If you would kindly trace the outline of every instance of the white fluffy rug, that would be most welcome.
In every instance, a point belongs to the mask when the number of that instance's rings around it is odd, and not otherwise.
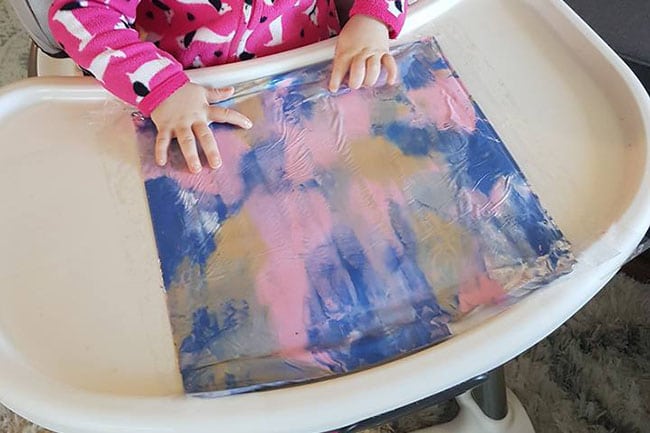
[[[538,433],[644,433],[650,431],[650,286],[639,284],[623,275],[618,275],[588,306],[554,334],[526,353],[508,364],[506,370],[509,385],[521,399],[531,417]],[[0,0],[0,87],[26,76],[29,41],[3,0]],[[407,432],[447,417],[455,406],[446,404],[384,427],[373,432]],[[19,417],[0,405],[0,433],[41,433],[45,431]]]
[[[27,61],[30,43],[26,33],[23,31],[13,13],[4,0],[0,0],[0,87],[27,76]]]

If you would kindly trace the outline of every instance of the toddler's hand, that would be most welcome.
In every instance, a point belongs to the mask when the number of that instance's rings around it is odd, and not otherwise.
[[[250,119],[236,111],[211,104],[226,99],[233,95],[234,91],[233,87],[220,89],[207,88],[191,83],[187,83],[158,106],[152,113],[151,117],[158,129],[158,133],[155,145],[155,157],[156,163],[162,166],[167,163],[167,154],[171,139],[176,137],[187,164],[191,172],[198,173],[201,169],[201,163],[197,152],[196,139],[198,139],[210,166],[216,170],[222,163],[216,141],[208,124],[212,122],[227,123],[239,126],[248,130],[252,125]]]
[[[349,71],[349,88],[358,89],[361,85],[372,86],[376,83],[381,71],[381,65],[385,67],[387,74],[387,83],[391,85],[395,83],[397,75],[397,66],[395,60],[389,53],[389,39],[388,30],[383,23],[365,15],[353,15],[345,25],[338,37],[329,88],[333,92],[338,90],[347,72]]]

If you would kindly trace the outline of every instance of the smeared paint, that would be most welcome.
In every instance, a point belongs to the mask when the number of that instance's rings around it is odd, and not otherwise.
[[[203,216],[206,212],[218,219],[218,204],[217,200],[200,203],[189,198],[189,203],[183,200],[184,196],[192,195],[191,191],[182,190],[170,178],[162,177],[146,181],[146,188],[152,214],[156,240],[159,250],[161,265],[165,287],[169,286],[176,272],[176,268],[185,257],[190,258],[194,263],[203,264],[216,248],[213,237],[218,227],[218,222],[206,221]]]
[[[408,92],[408,98],[412,100],[415,105],[421,108],[428,118],[435,123],[437,129],[442,130],[453,128],[460,128],[472,133],[476,124],[476,113],[472,103],[468,99],[465,91],[456,78],[447,70],[435,71],[435,84],[429,88],[421,88]]]
[[[384,126],[379,126],[374,129],[375,134],[384,135],[395,145],[400,148],[405,155],[412,156],[425,156],[429,154],[435,144],[438,140],[438,131],[434,128],[430,127],[426,128],[414,127],[402,122],[397,121]]]
[[[490,124],[470,97],[433,42],[427,41],[400,48],[396,53],[403,85],[331,94],[326,90],[329,68],[319,65],[241,85],[241,95],[223,103],[250,116],[256,125],[246,132],[223,124],[212,127],[225,163],[220,170],[189,174],[178,149],[173,149],[168,167],[155,167],[152,152],[155,135],[151,122],[138,125],[145,181],[185,391],[218,395],[276,387],[352,372],[403,356],[451,337],[449,323],[459,320],[480,306],[509,303],[570,270],[573,260],[568,244],[545,212]]]

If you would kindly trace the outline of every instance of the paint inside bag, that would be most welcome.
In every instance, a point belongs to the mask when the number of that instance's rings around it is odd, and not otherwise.
[[[170,319],[186,392],[212,396],[256,390],[321,379],[378,365],[432,345],[452,336],[449,325],[481,306],[510,303],[571,270],[574,260],[570,246],[538,201],[515,162],[432,39],[399,47],[395,52],[401,75],[400,85],[331,94],[326,90],[330,62],[247,83],[227,104],[252,118],[256,126],[247,131],[224,125],[212,126],[224,160],[220,170],[190,174],[178,149],[173,149],[168,167],[157,167],[153,159],[155,128],[149,120],[137,123],[145,183],[167,296]]]

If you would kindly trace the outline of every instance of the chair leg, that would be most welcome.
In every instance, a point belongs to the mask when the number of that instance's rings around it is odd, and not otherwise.
[[[465,382],[442,392],[400,408],[348,426],[328,433],[354,433],[381,426],[402,417],[408,416],[419,411],[431,406],[439,404],[458,396],[474,388],[486,380],[487,375],[480,375]]]
[[[506,393],[505,376],[503,367],[499,367],[488,374],[487,380],[477,387],[471,392],[473,398],[484,414],[492,420],[502,420],[508,415],[508,405]]]
[[[460,410],[456,418],[445,424],[436,425],[413,432],[414,433],[535,433],[535,430],[524,408],[516,396],[511,391],[507,390],[508,409],[506,417],[499,420],[495,420],[488,417],[474,399],[471,392],[467,392],[456,399],[460,407]]]
[[[28,77],[34,77],[38,76],[37,58],[38,54],[38,48],[36,44],[32,41],[28,58]]]

